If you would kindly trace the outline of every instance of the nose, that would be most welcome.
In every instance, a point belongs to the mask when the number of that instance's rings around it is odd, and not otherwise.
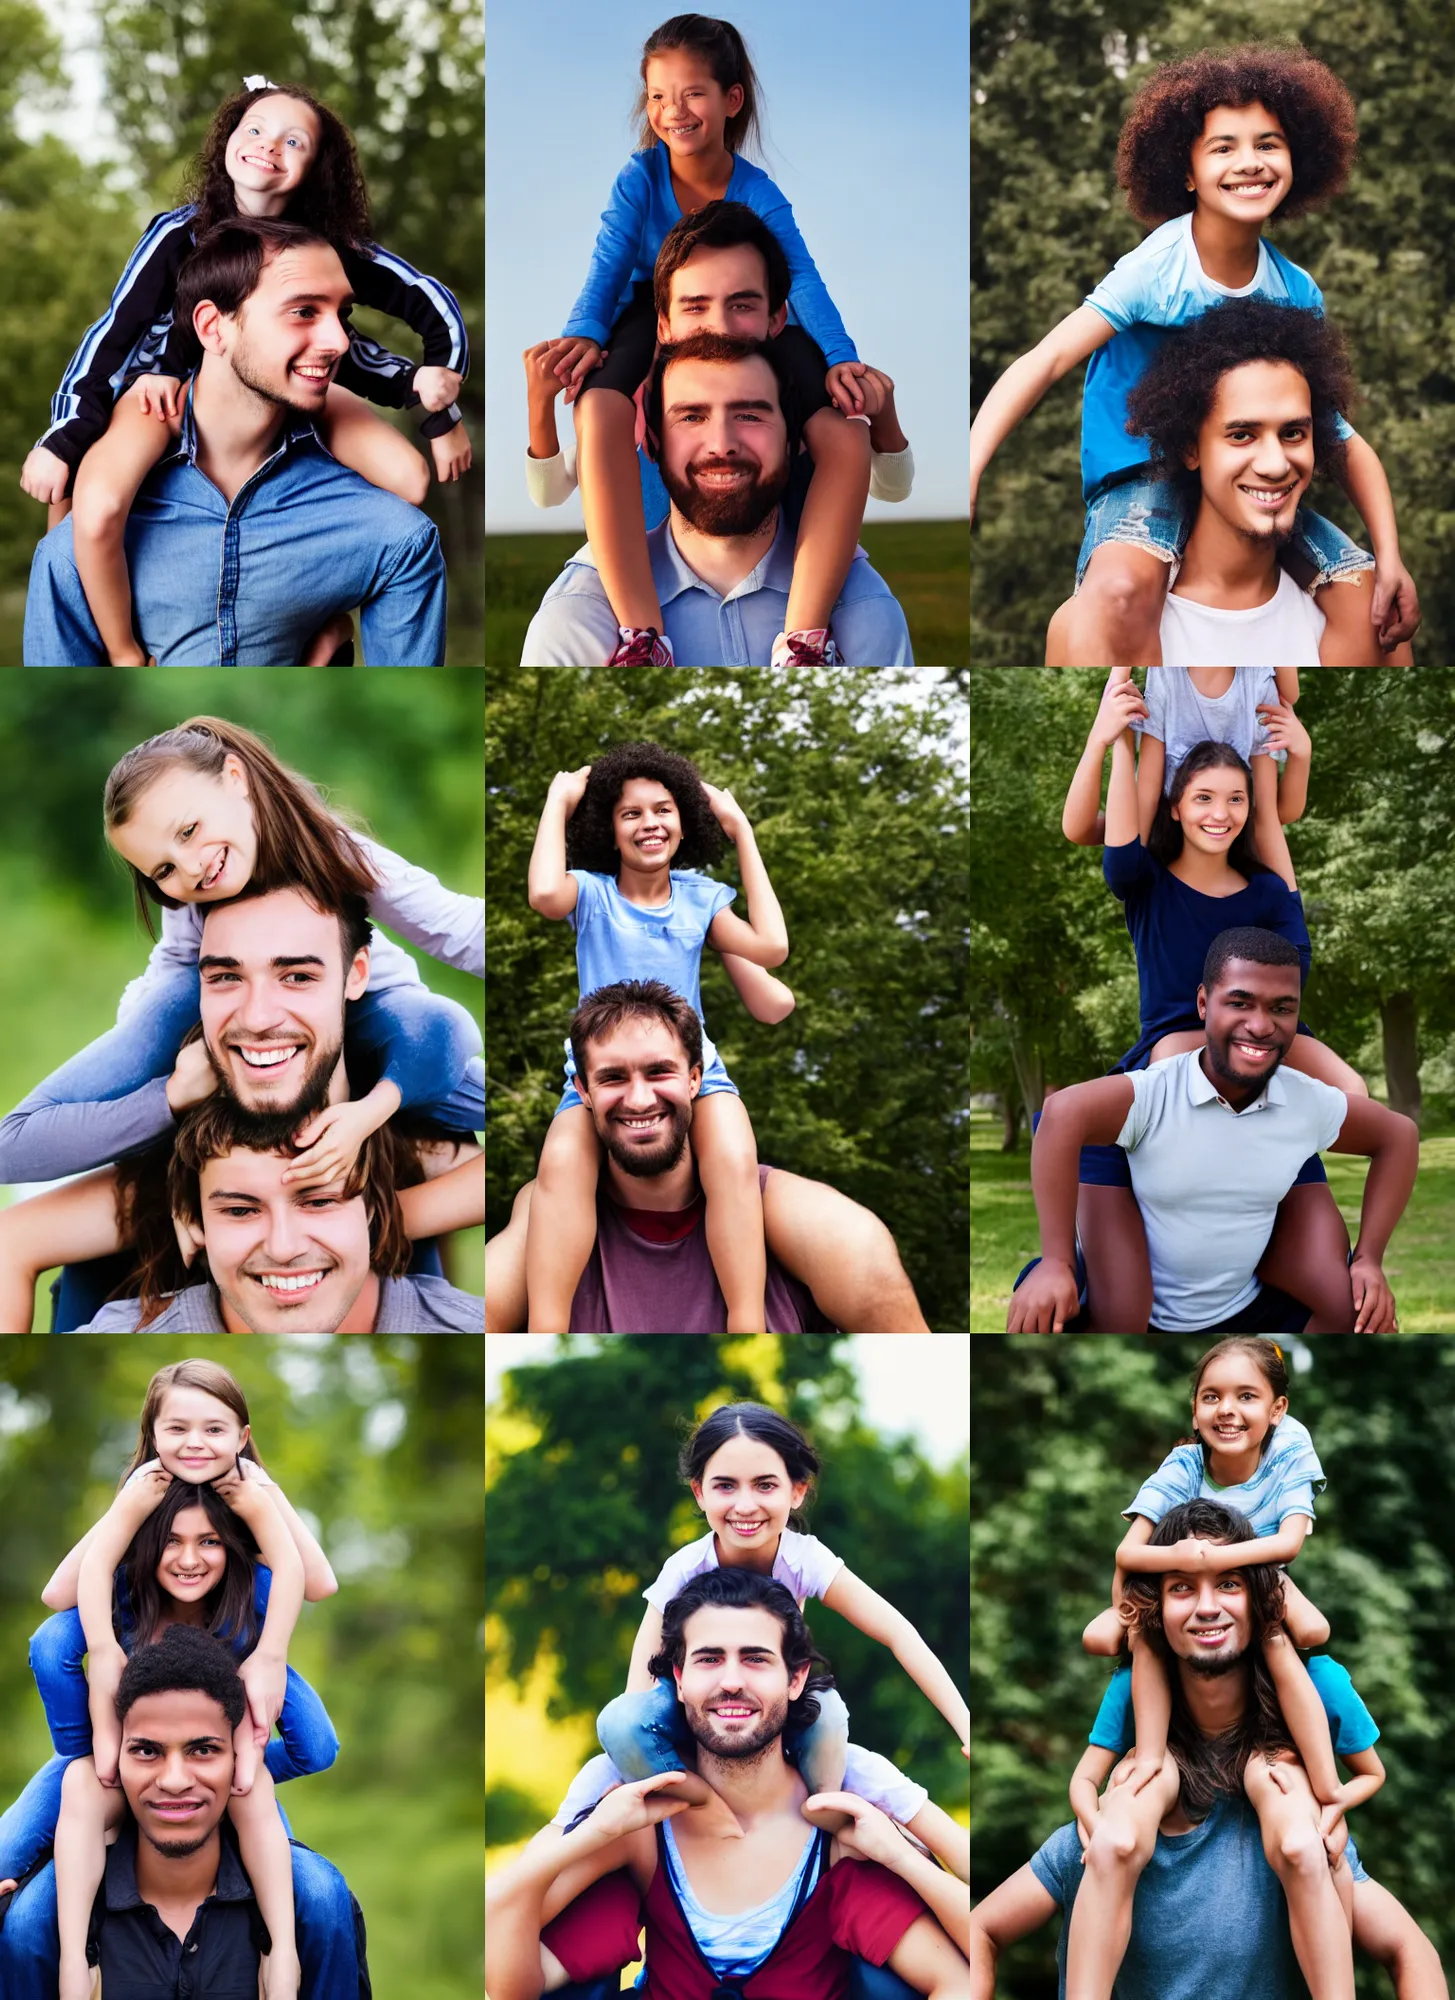
[[[643,1074],[637,1074],[632,1076],[625,1088],[621,1100],[622,1109],[630,1115],[645,1115],[657,1108],[655,1091]]]
[[[1196,1615],[1201,1618],[1216,1617],[1219,1607],[1215,1581],[1211,1576],[1204,1576],[1198,1580],[1197,1602],[1195,1608]]]
[[[737,440],[733,437],[726,412],[718,411],[710,414],[702,426],[700,432],[700,456],[707,458],[727,458],[737,455]]]
[[[158,1790],[169,1793],[183,1794],[191,1789],[191,1778],[182,1749],[176,1746],[167,1752],[164,1765],[155,1780]]]
[[[1273,1039],[1275,1031],[1274,1018],[1265,1010],[1255,1009],[1241,1017],[1240,1030],[1248,1039],[1263,1042]]]
[[[308,1238],[304,1220],[289,1202],[284,1201],[268,1209],[263,1246],[270,1261],[278,1265],[287,1265],[306,1253]]]
[[[340,356],[348,350],[350,343],[350,334],[337,313],[330,311],[314,322],[312,329],[313,340],[311,344],[316,352],[331,357]]]

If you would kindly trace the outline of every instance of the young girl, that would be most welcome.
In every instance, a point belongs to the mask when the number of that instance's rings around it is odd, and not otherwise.
[[[458,480],[470,465],[470,445],[454,401],[468,364],[468,342],[459,304],[444,286],[368,239],[368,200],[352,137],[338,117],[307,91],[254,78],[218,110],[193,170],[184,206],[154,219],[132,254],[106,313],[87,331],[52,402],[52,424],[26,459],[21,485],[32,497],[51,503],[52,527],[67,509],[65,494],[74,473],[74,545],[77,570],[112,666],[145,666],[147,657],[132,628],[132,604],[123,543],[126,521],[137,492],[179,425],[178,389],[196,364],[193,329],[173,323],[171,311],[178,273],[193,246],[212,226],[238,213],[285,218],[328,236],[339,252],[357,303],[403,318],[424,341],[424,365],[417,367],[357,333],[329,391],[319,430],[332,455],[373,483],[419,506],[428,488],[428,471],[413,448],[359,398],[398,408],[417,401],[429,414],[423,426],[440,480]],[[331,624],[306,665],[326,664],[337,636]]]
[[[714,1567],[746,1569],[784,1583],[800,1603],[815,1597],[886,1647],[945,1718],[968,1757],[969,1708],[947,1671],[908,1619],[848,1569],[840,1558],[795,1525],[820,1471],[819,1455],[801,1431],[780,1414],[753,1402],[722,1404],[698,1425],[680,1455],[679,1471],[709,1525],[707,1534],[673,1553],[644,1594],[648,1604],[634,1643],[626,1691],[602,1710],[597,1727],[604,1754],[581,1771],[552,1823],[563,1830],[613,1784],[683,1767],[693,1748],[671,1680],[655,1679],[647,1664],[660,1649],[663,1610],[693,1578]],[[814,1797],[846,1790],[881,1806],[968,1882],[968,1834],[884,1758],[848,1743],[848,1714],[840,1695],[832,1689],[818,1694],[819,1716],[808,1729],[784,1743]],[[699,1808],[727,1813],[705,1782],[692,1773],[673,1790]],[[835,1831],[848,1817],[832,1808],[809,1805],[805,1810],[816,1823]]]
[[[1260,1652],[1283,1718],[1319,1807],[1321,1835],[1332,1830],[1333,1820],[1380,1789],[1385,1771],[1372,1743],[1378,1732],[1364,1714],[1358,1749],[1347,1747],[1353,1704],[1347,1676],[1331,1659],[1304,1662],[1300,1654],[1328,1642],[1328,1623],[1285,1573],[1314,1525],[1315,1494],[1327,1484],[1308,1430],[1288,1413],[1288,1380],[1282,1349],[1267,1339],[1234,1337],[1217,1343],[1200,1361],[1193,1377],[1193,1437],[1174,1448],[1124,1512],[1131,1525],[1118,1550],[1112,1604],[1087,1626],[1082,1643],[1091,1654],[1116,1657],[1129,1645],[1133,1663],[1114,1679],[1070,1789],[1084,1846],[1098,1821],[1097,1791],[1120,1759],[1128,1685],[1135,1726],[1135,1757],[1123,1783],[1111,1789],[1136,1841],[1130,1868],[1138,1874],[1155,1842],[1157,1826],[1178,1800],[1181,1775],[1167,1748],[1172,1708],[1168,1665],[1140,1631],[1125,1589],[1129,1574],[1152,1583],[1166,1570],[1224,1571],[1277,1562],[1282,1572],[1282,1623],[1265,1632]],[[1117,1940],[1102,1875],[1089,1867],[1078,1893],[1069,1941],[1067,1991],[1078,2000],[1109,2000],[1125,1939]],[[1291,1911],[1294,1947],[1314,2000],[1353,1995],[1352,1953],[1345,1925],[1307,1924]],[[1148,1545],[1155,1526],[1172,1508],[1200,1498],[1215,1500],[1248,1516],[1255,1539],[1229,1545],[1187,1541],[1154,1548]],[[1271,1853],[1278,1845],[1275,1820],[1286,1798],[1270,1778],[1267,1762],[1253,1758],[1244,1781]],[[1339,1783],[1330,1720],[1340,1727],[1340,1754],[1354,1777]]]
[[[30,1655],[57,1753],[0,1823],[0,1875],[23,1876],[54,1838],[60,1955],[60,2000],[90,2000],[91,1978],[85,1955],[88,1919],[104,1867],[106,1837],[125,1809],[116,1776],[121,1737],[113,1700],[127,1654],[175,1622],[201,1626],[233,1645],[250,1710],[235,1735],[236,1769],[229,1812],[273,1947],[263,1963],[266,2000],[299,1990],[293,1903],[318,1894],[307,1850],[290,1850],[286,1825],[275,1806],[274,1781],[328,1768],[337,1754],[337,1738],[318,1695],[286,1664],[286,1649],[302,1601],[330,1596],[338,1587],[323,1552],[256,1457],[244,1394],[225,1368],[190,1359],[159,1370],[148,1385],[135,1452],[111,1507],[65,1558],[42,1595],[56,1613],[34,1636]],[[329,1945],[353,1954],[352,1926]]]
[[[1193,511],[1174,483],[1149,476],[1145,447],[1125,431],[1126,401],[1169,329],[1186,323],[1228,296],[1258,295],[1321,312],[1323,299],[1313,279],[1261,238],[1276,210],[1290,217],[1319,207],[1343,189],[1356,145],[1354,103],[1337,77],[1301,49],[1251,45],[1226,52],[1206,51],[1162,66],[1141,86],[1121,135],[1116,172],[1134,213],[1153,230],[1037,347],[1012,364],[984,400],[971,431],[971,511],[983,471],[1001,442],[1059,378],[1090,356],[1082,415],[1082,473],[1087,516],[1062,664],[1145,665],[1159,661],[1159,629],[1169,570],[1185,546]],[[1419,620],[1414,585],[1401,561],[1389,484],[1373,448],[1343,423],[1345,454],[1339,478],[1370,529],[1374,561],[1329,522],[1301,507],[1295,516],[1290,554],[1296,578],[1324,597],[1335,582],[1365,590],[1365,570],[1375,569],[1369,612],[1385,650],[1412,637]]]
[[[596,763],[552,779],[529,867],[529,902],[540,915],[573,922],[581,996],[626,979],[661,978],[703,1015],[698,974],[704,942],[717,950],[751,1012],[764,1021],[782,1019],[793,998],[765,969],[782,963],[789,951],[785,924],[746,816],[730,794],[705,784],[690,761],[650,743],[618,745]],[[706,1202],[706,1238],[726,1307],[728,1332],[763,1331],[766,1257],[755,1140],[742,1102],[713,1045],[704,1037],[702,1082],[693,1107],[692,1150]],[[568,1331],[572,1300],[595,1241],[599,1144],[591,1117],[576,1088],[574,1062],[568,1054],[565,1089],[543,1148],[529,1218],[526,1253],[530,1332]],[[748,906],[747,922],[730,912],[734,891],[690,870],[719,858],[725,838],[735,843]]]
[[[865,403],[856,379],[864,370],[794,222],[790,204],[770,178],[741,155],[757,134],[759,86],[741,36],[731,23],[685,13],[668,20],[647,39],[641,60],[640,145],[614,184],[585,285],[562,335],[545,358],[576,403],[579,490],[591,549],[621,631],[621,644],[607,664],[673,663],[647,546],[635,448],[637,392],[651,370],[655,346],[654,263],[665,236],[681,217],[719,199],[747,203],[767,222],[787,255],[792,276],[790,302],[808,336],[779,346],[815,408],[824,388],[844,416],[862,417]],[[772,666],[837,662],[829,620],[854,554],[868,491],[870,453],[862,423],[812,439],[816,470],[804,503],[784,633],[774,644]]]

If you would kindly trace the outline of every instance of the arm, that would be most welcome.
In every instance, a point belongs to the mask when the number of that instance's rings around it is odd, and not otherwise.
[[[779,1169],[769,1175],[763,1194],[764,1227],[768,1250],[809,1289],[822,1316],[843,1332],[929,1332],[890,1231],[878,1217],[829,1186]]]
[[[1308,732],[1297,716],[1290,700],[1281,697],[1279,704],[1260,703],[1257,712],[1268,731],[1269,759],[1286,752],[1286,763],[1277,788],[1277,817],[1284,825],[1294,823],[1301,817],[1306,805],[1312,745]],[[1297,885],[1286,876],[1291,888]],[[1262,811],[1261,796],[1257,810]]]
[[[550,461],[560,456],[560,443],[553,406],[562,386],[554,373],[553,361],[559,345],[558,341],[544,340],[524,350],[523,359],[527,380],[529,455],[535,461]]]
[[[858,360],[857,352],[798,228],[789,202],[767,176],[751,190],[760,196],[751,203],[778,240],[786,256],[790,274],[790,300],[801,324],[818,344],[830,369],[841,363]]]
[[[1097,1820],[1100,1792],[1118,1761],[1116,1752],[1090,1743],[1083,1752],[1073,1773],[1069,1788],[1070,1802],[1077,1821],[1078,1832],[1083,1850],[1087,1847]]]
[[[1039,1219],[1042,1260],[1013,1295],[1007,1322],[1008,1332],[1060,1332],[1076,1312],[1075,1251],[1075,1219],[1081,1145],[1089,1143],[1115,1143],[1134,1101],[1134,1086],[1127,1076],[1109,1076],[1055,1091],[1044,1103],[1032,1150],[1032,1182]],[[1127,783],[1130,791],[1130,750],[1126,747]]]
[[[371,915],[437,961],[484,979],[484,899],[446,888],[431,871],[408,862],[371,839],[361,843],[380,880],[369,899]]]
[[[453,294],[437,279],[422,273],[397,254],[372,243],[368,254],[348,252],[343,260],[357,303],[404,321],[421,339],[423,350],[422,368],[447,370],[462,378],[469,370],[469,344],[463,313]],[[412,378],[416,370],[409,364]]]
[[[398,1200],[407,1236],[416,1241],[485,1224],[485,1155],[481,1150],[440,1175],[415,1186],[398,1190]]]
[[[1386,1888],[1370,1878],[1354,1884],[1353,1941],[1386,1969],[1395,1985],[1396,2000],[1449,2000],[1449,1990],[1441,1965],[1439,1953],[1409,1913]]]
[[[995,1969],[1002,1950],[1042,1927],[1060,1907],[1027,1863],[980,1902],[971,1913],[971,1940],[972,2000],[994,2000]]]
[[[1141,735],[1136,774],[1138,829],[1138,838],[1146,845],[1162,794],[1165,775],[1165,743],[1160,739],[1148,736],[1145,731]]]
[[[1064,317],[1034,348],[1011,364],[990,390],[976,416],[970,432],[970,508],[973,521],[980,480],[993,455],[1014,427],[1028,414],[1055,383],[1113,337],[1116,330],[1096,307],[1083,304]]]
[[[836,1835],[834,1860],[847,1855],[877,1863],[906,1881],[933,1914],[933,1919],[915,1918],[889,1957],[888,1964],[921,1993],[930,1994],[951,1990],[941,1983],[957,1969],[963,1974],[963,1963],[947,1950],[946,1932],[961,1955],[968,1955],[970,1912],[968,1886],[944,1870],[905,1839],[891,1819],[877,1807],[849,1792],[814,1794],[814,1807],[847,1813],[851,1822]]]
[[[88,1688],[95,1766],[99,1780],[110,1789],[116,1786],[121,1732],[113,1703],[126,1656],[112,1625],[114,1573],[138,1529],[172,1485],[172,1476],[159,1469],[125,1485],[92,1533],[78,1574],[77,1605],[88,1650]]]
[[[1384,1785],[1387,1773],[1376,1750],[1372,1747],[1364,1751],[1344,1755],[1341,1760],[1354,1775],[1340,1786],[1333,1806],[1324,1808],[1325,1816],[1331,1812],[1340,1816],[1374,1796]],[[1322,1830],[1329,1831],[1320,1821]]]
[[[768,1025],[776,1025],[792,1013],[796,1004],[792,990],[762,967],[732,952],[723,952],[720,959],[746,1009],[755,1020]]]
[[[717,912],[708,930],[708,941],[721,952],[731,952],[767,969],[781,964],[788,957],[788,937],[782,912],[760,855],[747,817],[729,792],[705,784],[707,796],[727,838],[735,842],[748,910],[746,923],[726,908]]]
[[[1413,638],[1421,620],[1416,588],[1401,560],[1393,501],[1388,481],[1378,454],[1355,432],[1331,463],[1336,477],[1368,527],[1376,561],[1375,587],[1370,616],[1382,647]]]
[[[303,1567],[303,1597],[306,1602],[318,1602],[337,1593],[338,1586],[336,1578],[318,1542],[275,1481],[264,1488],[286,1528]],[[272,1607],[272,1596],[270,1591],[269,1612]]]
[[[1100,810],[1101,782],[1107,750],[1130,733],[1128,725],[1133,717],[1147,718],[1147,704],[1126,669],[1111,669],[1083,753],[1074,772],[1063,809],[1062,826],[1066,839],[1077,845],[1100,845],[1105,837],[1105,820]]]
[[[822,1599],[824,1605],[850,1620],[857,1628],[891,1650],[895,1658],[945,1718],[968,1754],[969,1707],[950,1675],[911,1622],[903,1614],[846,1567],[840,1569]]]
[[[577,907],[578,885],[566,867],[566,824],[583,798],[591,767],[587,765],[573,772],[558,772],[551,781],[528,867],[528,901],[533,910],[551,919],[563,919]]]
[[[123,1243],[117,1213],[114,1169],[108,1168],[0,1210],[0,1330],[9,1333],[29,1333],[33,1324],[36,1284],[42,1273],[64,1263],[85,1261],[119,1251]],[[68,1576],[69,1597],[52,1609],[68,1608],[74,1601],[75,1572]]]
[[[304,1564],[284,1516],[273,1500],[274,1485],[234,1474],[215,1482],[215,1490],[250,1528],[258,1544],[260,1559],[273,1573],[263,1628],[254,1651],[240,1664],[239,1673],[247,1693],[256,1742],[261,1749],[271,1734],[286,1695],[287,1649],[304,1597]]]
[[[1393,1330],[1394,1302],[1381,1270],[1384,1252],[1413,1190],[1419,1163],[1419,1130],[1412,1120],[1373,1100],[1350,1095],[1345,1120],[1331,1151],[1369,1154],[1371,1163],[1364,1187],[1359,1235],[1351,1266],[1356,1314],[1355,1332]]]
[[[662,1616],[660,1610],[649,1604],[643,1616],[634,1641],[625,1692],[645,1692],[653,1686],[654,1680],[647,1663],[656,1653],[660,1647],[662,1631]]]
[[[0,1124],[0,1184],[46,1181],[99,1167],[172,1131],[174,1120],[168,1097],[169,1078],[157,1077],[122,1097],[99,1102],[76,1103],[59,1100],[52,1094],[60,1071],[29,1094]]]

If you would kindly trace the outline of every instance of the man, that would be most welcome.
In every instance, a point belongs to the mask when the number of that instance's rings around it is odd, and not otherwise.
[[[1160,616],[1160,658],[1164,665],[1366,666],[1411,663],[1409,646],[1392,641],[1398,611],[1373,570],[1345,545],[1317,574],[1306,556],[1291,551],[1290,560],[1311,587],[1303,590],[1279,560],[1295,533],[1296,516],[1317,468],[1342,473],[1346,429],[1338,413],[1352,402],[1354,383],[1341,339],[1321,314],[1249,297],[1228,302],[1194,320],[1165,343],[1129,399],[1129,430],[1149,437],[1158,469],[1197,490],[1197,511]],[[1381,492],[1378,552],[1386,566],[1403,578],[1388,486],[1373,454],[1365,452]],[[1070,601],[1059,608],[1048,631],[1046,664],[1066,665]],[[1148,521],[1149,561],[1157,560],[1161,516]]]
[[[725,1304],[710,1262],[703,1226],[704,1207],[689,1146],[692,1107],[702,1075],[701,1023],[691,1006],[659,981],[625,981],[599,990],[584,1000],[570,1024],[577,1085],[606,1154],[598,1192],[596,1244],[573,1303],[572,1332],[722,1332],[726,1324]],[[768,1248],[768,1331],[928,1331],[889,1231],[877,1217],[826,1186],[779,1170],[759,1168]],[[514,1331],[526,1323],[525,1244],[531,1182],[517,1195],[510,1225],[486,1245],[487,1331]]]
[[[1119,1824],[1126,1792],[1115,1782],[1105,1791],[1084,1864],[1075,1823],[1058,1828],[1026,1866],[977,1904],[970,1923],[974,2000],[992,2000],[996,1965],[1002,1951],[1062,1910],[1064,1919],[1057,1955],[1064,2000],[1070,1912],[1088,1869],[1113,1883],[1127,1947],[1116,1978],[1113,2000],[1289,2000],[1302,1989],[1290,1944],[1289,1911],[1295,1907],[1300,1925],[1315,1907],[1329,1926],[1343,1923],[1326,1850],[1341,1847],[1342,1813],[1320,1831],[1315,1803],[1300,1769],[1265,1761],[1285,1740],[1268,1733],[1268,1704],[1253,1698],[1254,1678],[1263,1673],[1259,1635],[1278,1588],[1276,1571],[1264,1564],[1218,1571],[1216,1545],[1249,1539],[1252,1528],[1235,1510],[1201,1499],[1170,1511],[1153,1532],[1150,1546],[1198,1550],[1196,1566],[1140,1576],[1134,1583],[1170,1653],[1173,1711],[1169,1741],[1185,1788],[1190,1763],[1219,1791],[1210,1812],[1194,1826],[1179,1797],[1168,1810],[1139,1878]],[[1354,1942],[1390,1970],[1399,2000],[1448,2000],[1436,1950],[1395,1898],[1368,1877],[1351,1842],[1343,1852],[1353,1873]],[[1258,1822],[1238,1791],[1230,1795],[1207,1776],[1227,1768],[1226,1743],[1233,1733],[1256,1783],[1276,1788],[1288,1806],[1267,1866]],[[1363,1710],[1343,1670],[1329,1660],[1326,1686],[1336,1750]],[[1202,1742],[1217,1741],[1225,1756],[1201,1761]],[[1130,1748],[1125,1728],[1109,1748]]]
[[[174,309],[178,323],[192,325],[203,351],[174,445],[142,485],[124,537],[140,645],[162,666],[293,666],[308,657],[312,637],[354,606],[361,606],[362,642],[369,665],[441,665],[444,651],[445,570],[436,528],[414,508],[335,462],[314,430],[329,388],[349,350],[348,311],[352,296],[338,252],[314,232],[276,220],[241,215],[209,232],[181,272]],[[23,658],[28,666],[105,666],[109,661],[76,572],[69,518],[47,534],[34,555],[26,609]],[[421,461],[421,500],[428,477]]]
[[[1074,1227],[1081,1146],[1118,1144],[1126,1149],[1133,1188],[1144,1220],[1152,1275],[1153,1327],[1104,1330],[1221,1333],[1287,1330],[1298,1302],[1262,1284],[1256,1274],[1281,1201],[1309,1156],[1327,1149],[1370,1157],[1359,1235],[1336,1313],[1301,1322],[1304,1332],[1395,1332],[1395,1302],[1383,1272],[1383,1254],[1413,1190],[1419,1159],[1419,1132],[1413,1121],[1370,1099],[1350,1095],[1282,1065],[1297,1030],[1302,973],[1297,948],[1274,932],[1245,926],[1220,933],[1209,949],[1196,1002],[1206,1027],[1203,1046],[1133,1072],[1110,1075],[1054,1092],[1046,1101],[1032,1148],[1032,1181],[1040,1221],[1042,1257],[1024,1276],[1011,1300],[1007,1331],[1063,1331],[1079,1311]]]
[[[611,1973],[637,1956],[637,1932],[645,1925],[648,1982],[675,2000],[700,2000],[742,1987],[748,1975],[737,1967],[764,1962],[765,1991],[790,1991],[810,2000],[840,2000],[853,1956],[886,1966],[916,1994],[965,1995],[967,1988],[968,1900],[963,1886],[908,1843],[882,1814],[845,1794],[825,1795],[835,1806],[854,1805],[851,1821],[832,1841],[819,1834],[798,1894],[766,1937],[758,1925],[738,1936],[721,1920],[741,1910],[747,1918],[793,1879],[804,1844],[805,1782],[783,1756],[783,1730],[831,1679],[821,1671],[799,1608],[784,1585],[740,1569],[718,1569],[692,1581],[666,1608],[653,1673],[672,1677],[696,1751],[696,1775],[737,1820],[689,1809],[673,1772],[619,1787],[563,1838],[533,1841],[518,1861],[487,1883],[487,1989],[491,2000],[511,2000]],[[655,1827],[673,1817],[671,1848]],[[694,1900],[682,1895],[678,1870]]]
[[[118,1776],[130,1813],[107,1856],[105,1877],[93,1908],[88,1958],[100,1975],[101,2000],[255,2000],[266,1936],[226,1813],[234,1770],[233,1731],[246,1711],[246,1696],[230,1653],[217,1639],[195,1628],[173,1625],[157,1643],[137,1649],[121,1675],[115,1705],[124,1730]],[[299,1903],[298,1944],[303,1971],[302,2000],[369,2000],[363,1917],[338,1870],[294,1841],[294,1869],[306,1868],[311,1894]],[[8,2000],[55,2000],[58,1956],[53,1862],[47,1862],[15,1895],[0,1931],[0,1988]],[[323,1927],[309,1921],[314,1908],[328,1919]]]
[[[780,506],[802,433],[793,397],[784,395],[788,369],[771,341],[739,340],[701,332],[659,350],[646,398],[647,441],[671,500],[670,518],[647,533],[653,575],[675,661],[680,665],[768,665],[784,628],[795,545]],[[588,547],[580,551],[551,586],[526,636],[523,665],[593,665],[610,658],[620,640],[615,618]],[[831,618],[841,662],[869,666],[913,665],[907,627],[898,603],[862,554],[856,554]]]

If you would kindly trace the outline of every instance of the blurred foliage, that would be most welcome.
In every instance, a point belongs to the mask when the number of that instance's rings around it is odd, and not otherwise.
[[[571,928],[536,917],[526,898],[528,857],[552,775],[588,761],[614,742],[648,738],[693,758],[709,782],[731,789],[749,817],[786,918],[793,955],[779,974],[794,987],[798,1007],[788,1021],[770,1029],[748,1018],[714,952],[705,952],[701,986],[709,1030],[752,1118],[761,1160],[829,1183],[882,1216],[893,1232],[931,1328],[962,1329],[967,1323],[965,1111],[963,1085],[966,884],[962,693],[935,674],[849,670],[803,672],[790,685],[765,673],[607,675],[569,670],[523,670],[493,683],[486,721],[489,963],[487,1055],[491,1126],[489,1227],[503,1227],[515,1189],[530,1178],[561,1087],[563,1042],[578,995]],[[713,872],[738,886],[732,847]]]
[[[1144,236],[1115,183],[1116,139],[1135,92],[1155,65],[1207,46],[1247,41],[1300,42],[1339,76],[1357,100],[1361,150],[1348,191],[1321,212],[1271,228],[1270,239],[1320,284],[1329,314],[1348,339],[1363,400],[1352,420],[1382,458],[1395,498],[1402,555],[1420,590],[1425,625],[1415,644],[1420,658],[1443,664],[1455,654],[1455,582],[1444,559],[1455,501],[1450,468],[1455,449],[1455,239],[1450,220],[1455,154],[1455,99],[1449,90],[1446,11],[1427,0],[1291,0],[1275,12],[1250,0],[979,0],[972,17],[972,407],[1014,359],[1037,344]],[[978,664],[1021,666],[1041,660],[1049,615],[1071,591],[1083,524],[1079,468],[1080,368],[1005,440],[982,487],[973,568],[972,623]],[[1312,504],[1370,546],[1356,511],[1330,479],[1318,481]]]
[[[303,1611],[289,1657],[325,1700],[342,1742],[332,1770],[287,1785],[280,1795],[297,1834],[340,1866],[365,1909],[374,1992],[420,2000],[475,2000],[484,1971],[479,1897],[483,1544],[481,1526],[483,1383],[480,1340],[467,1337],[360,1340],[254,1338],[250,1341],[96,1336],[80,1342],[17,1338],[0,1343],[0,1518],[5,1522],[0,1584],[0,1795],[7,1803],[51,1751],[27,1665],[27,1638],[45,1616],[39,1591],[67,1549],[105,1510],[129,1459],[147,1383],[156,1367],[196,1354],[229,1367],[247,1396],[259,1456],[317,1534],[339,1577],[339,1595]]]
[[[972,1708],[978,1718],[973,1783],[975,1893],[982,1896],[1016,1871],[1071,1813],[1066,1791],[1109,1676],[1109,1663],[1082,1654],[1080,1632],[1108,1601],[1123,1508],[1173,1444],[1190,1433],[1190,1380],[1203,1343],[1182,1338],[1073,1340],[1054,1344],[990,1335],[973,1343],[972,1475],[974,1482]],[[1387,1785],[1352,1816],[1352,1832],[1368,1871],[1404,1903],[1450,1962],[1455,1946],[1448,1886],[1449,1829],[1455,1805],[1455,1755],[1444,1720],[1455,1656],[1448,1606],[1455,1573],[1455,1343],[1438,1337],[1314,1340],[1296,1352],[1290,1411],[1310,1427],[1328,1480],[1315,1533],[1297,1563],[1298,1584],[1331,1621],[1330,1654],[1345,1665],[1379,1725]],[[1055,1923],[1005,1953],[996,1984],[1001,2000],[1042,2000],[1056,1992]],[[1358,1966],[1360,1996],[1387,1995],[1388,1984],[1367,1959]]]
[[[496,1668],[519,1684],[543,1658],[556,1667],[547,1716],[592,1718],[625,1685],[632,1644],[644,1607],[640,1594],[673,1550],[702,1535],[705,1523],[676,1472],[677,1452],[696,1423],[724,1400],[765,1400],[807,1431],[826,1462],[820,1491],[808,1507],[805,1526],[910,1619],[961,1687],[969,1644],[965,1554],[968,1489],[964,1465],[937,1472],[912,1442],[886,1443],[859,1407],[853,1370],[834,1350],[841,1336],[807,1335],[742,1342],[716,1337],[564,1339],[556,1360],[511,1368],[487,1426],[488,1609],[501,1635]],[[877,1643],[815,1601],[804,1608],[817,1646],[828,1657],[851,1714],[853,1740],[888,1757],[953,1812],[965,1793],[965,1763],[944,1719]],[[491,1845],[521,1837],[527,1799],[514,1787],[488,1794]],[[557,1802],[538,1797],[538,1825]]]

